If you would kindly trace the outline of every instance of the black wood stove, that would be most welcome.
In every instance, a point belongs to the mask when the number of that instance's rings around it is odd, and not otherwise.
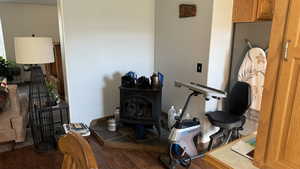
[[[122,123],[134,125],[137,127],[140,126],[146,127],[155,125],[156,128],[160,136],[161,132],[160,118],[161,112],[161,101],[162,93],[161,89],[148,89],[132,88],[120,87],[120,120]]]

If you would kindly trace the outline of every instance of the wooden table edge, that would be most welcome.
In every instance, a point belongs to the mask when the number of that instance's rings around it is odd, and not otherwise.
[[[234,169],[220,160],[216,158],[209,154],[216,151],[217,151],[225,146],[232,145],[238,143],[240,140],[253,137],[253,136],[257,136],[257,132],[253,133],[247,136],[245,136],[226,145],[224,145],[215,149],[211,151],[206,153],[205,157],[203,159],[207,164],[212,165],[210,166],[216,169]],[[254,160],[253,162],[252,160],[253,165],[255,164]]]

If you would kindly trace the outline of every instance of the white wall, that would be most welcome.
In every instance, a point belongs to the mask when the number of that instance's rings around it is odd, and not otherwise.
[[[161,72],[165,75],[166,79],[163,96],[163,110],[167,112],[171,105],[176,105],[182,107],[189,91],[185,89],[175,88],[173,82],[177,80],[188,82],[194,81],[203,84],[220,89],[225,89],[229,74],[230,59],[232,28],[232,0],[182,0],[178,1],[170,0],[158,0],[156,6],[156,43],[155,70]],[[192,115],[200,117],[202,124],[202,129],[205,134],[211,127],[204,116],[204,112],[217,110],[217,102],[213,101],[205,102],[200,96],[192,100],[188,110]],[[195,17],[181,19],[178,17],[179,13],[179,5],[184,3],[197,5],[197,16]],[[196,66],[198,62],[203,63],[203,73],[196,73]],[[206,141],[210,138],[205,138]]]
[[[75,0],[64,0],[60,2],[60,11],[62,18],[64,46],[65,50],[66,75],[67,79],[68,97],[70,108],[71,121],[76,122],[81,121],[89,124],[90,121],[100,117],[107,113],[111,113],[119,103],[119,91],[120,79],[123,74],[131,70],[138,72],[141,75],[149,75],[153,72],[154,66],[154,11],[155,4],[153,0],[131,0],[127,1],[121,0],[111,0],[107,1],[91,0],[87,1]]]
[[[148,0],[141,1],[133,0],[124,2],[120,0],[102,1],[92,0],[87,3],[82,1],[64,0],[60,2],[60,9],[64,41],[67,85],[71,116],[71,121],[83,121],[87,123],[93,120],[113,111],[114,107],[119,104],[119,96],[118,87],[120,83],[120,77],[129,70],[137,71],[142,75],[150,75],[154,69],[163,73],[165,77],[163,100],[163,110],[167,111],[170,105],[174,104],[181,107],[188,93],[187,90],[173,87],[173,82],[177,80],[186,81],[193,81],[223,89],[227,82],[231,37],[231,25],[232,1],[222,0],[183,0],[179,1],[169,0],[158,1]],[[198,12],[196,17],[180,19],[178,18],[178,5],[182,3],[190,3],[197,4]],[[188,111],[194,115],[205,111],[205,102],[199,97],[194,99]],[[198,62],[203,63],[203,73],[197,73],[195,67]],[[155,28],[155,58],[154,55],[154,24]],[[214,104],[209,108],[216,109],[216,105]]]
[[[2,24],[4,33],[4,38],[7,58],[15,59],[14,50],[14,37],[19,36],[31,36],[33,33],[37,36],[43,36],[52,37],[54,41],[59,41],[59,32],[58,25],[57,6],[38,5],[30,4],[5,3],[0,3],[0,16],[2,20]]]
[[[163,91],[163,111],[167,112],[171,105],[176,105],[178,109],[182,107],[189,91],[183,88],[178,88],[174,87],[174,81],[177,80],[188,82],[192,81],[205,84],[207,80],[207,75],[210,40],[210,36],[212,21],[212,9],[213,1],[209,0],[184,0],[180,1],[168,0],[158,0],[156,6],[156,46],[155,69],[161,72],[165,75],[165,81]],[[191,3],[197,5],[197,16],[189,18],[179,18],[179,3]],[[194,115],[204,111],[204,101],[199,97],[194,97],[187,111]],[[203,63],[203,73],[196,73],[196,66],[198,62]]]
[[[188,82],[193,81],[221,89],[225,89],[229,73],[232,30],[232,0],[204,0],[200,1],[196,0],[182,0],[180,1],[168,0],[158,1],[156,7],[156,46],[155,69],[162,72],[166,75],[166,83],[164,87],[163,110],[167,111],[171,104],[182,105],[184,101],[187,92],[182,89],[175,88],[173,84],[175,80],[179,80]],[[178,16],[178,6],[183,3],[192,4],[197,4],[197,16],[195,17],[180,19]],[[205,105],[201,101],[197,100],[190,107],[190,112],[194,114],[205,110]],[[198,62],[203,63],[203,73],[196,73],[196,66]],[[215,102],[210,102],[205,104],[209,107],[206,110],[215,110],[216,106]]]
[[[232,35],[232,20],[233,0],[214,0],[213,9],[212,28],[211,32],[210,51],[209,57],[207,81],[207,85],[218,89],[225,90],[228,84],[229,75],[230,67],[231,51],[232,41],[231,43]],[[217,102],[217,101],[213,99],[206,103],[206,112],[211,111],[215,111],[218,107],[222,109],[221,101]]]

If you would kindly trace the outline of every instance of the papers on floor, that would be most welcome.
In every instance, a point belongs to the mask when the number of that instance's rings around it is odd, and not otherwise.
[[[65,133],[69,133],[71,131],[79,134],[83,136],[88,136],[90,135],[90,131],[88,126],[82,123],[72,123],[68,124],[64,124],[63,127],[65,131]]]
[[[242,140],[238,142],[231,147],[231,150],[235,152],[252,160],[253,160],[255,147],[256,147],[256,138],[251,138],[253,139],[250,139],[246,141],[242,141]]]

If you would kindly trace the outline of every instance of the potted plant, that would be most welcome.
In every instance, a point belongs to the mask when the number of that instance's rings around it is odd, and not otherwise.
[[[7,61],[7,69],[8,67],[7,78],[10,82],[11,81],[14,79],[14,76],[19,76],[21,73],[21,69],[17,66],[16,62],[11,60],[7,60],[6,63]]]
[[[6,61],[1,55],[0,58],[0,77],[4,77],[3,78],[7,76],[8,72],[8,66]]]
[[[54,106],[58,104],[59,104],[60,100],[60,98],[57,91],[57,87],[52,83],[50,81],[46,81],[46,86],[48,90],[50,98],[50,102],[49,104],[50,106]]]
[[[8,81],[13,81],[14,76],[16,76],[20,75],[21,71],[22,70],[18,67],[17,66],[16,62],[11,60],[7,60],[2,57],[0,57],[0,77],[6,77]]]

